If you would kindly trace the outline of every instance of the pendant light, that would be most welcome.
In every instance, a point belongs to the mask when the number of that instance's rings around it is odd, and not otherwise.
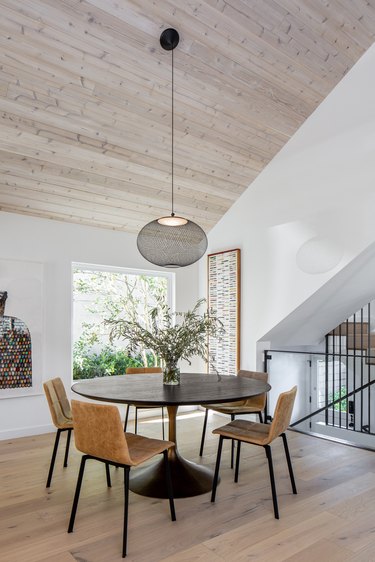
[[[137,241],[138,250],[145,259],[156,265],[171,268],[183,267],[194,263],[203,256],[207,248],[207,238],[205,233],[199,225],[185,218],[175,215],[174,208],[174,78],[173,51],[179,42],[179,33],[174,29],[170,28],[163,31],[160,37],[160,43],[163,49],[172,52],[172,122],[171,131],[172,147],[171,170],[172,187],[171,196],[171,214],[152,221],[145,225],[138,234]]]

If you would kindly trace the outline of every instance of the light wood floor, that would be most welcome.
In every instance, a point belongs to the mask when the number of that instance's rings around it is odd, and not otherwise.
[[[290,432],[288,435],[299,495],[292,496],[280,439],[273,447],[281,520],[274,520],[266,461],[263,449],[243,446],[240,480],[235,486],[229,464],[228,444],[223,454],[221,480],[215,504],[211,504],[209,494],[187,499],[176,500],[177,523],[170,522],[167,502],[130,494],[129,544],[127,560],[137,562],[187,562],[258,561],[277,562],[286,560],[296,562],[375,561],[375,457],[373,453]],[[66,531],[80,457],[73,447],[69,467],[62,469],[62,450],[59,456],[52,485],[49,491],[44,488],[53,442],[54,434],[0,442],[0,562],[104,562],[121,560],[123,498],[122,487],[122,471],[112,469],[113,489],[106,488],[104,467],[98,463],[89,463],[82,491],[74,534],[67,535]],[[200,414],[178,420],[178,429],[182,452],[190,459],[198,461],[199,441],[203,418]],[[209,432],[203,463],[213,467],[216,453],[216,439]],[[160,423],[149,421],[141,424],[139,431],[148,436],[160,436]],[[223,424],[223,417],[212,416],[209,428]]]

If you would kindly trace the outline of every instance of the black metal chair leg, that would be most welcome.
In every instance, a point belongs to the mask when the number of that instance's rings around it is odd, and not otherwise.
[[[279,519],[279,515],[277,497],[275,482],[274,475],[272,457],[271,449],[269,445],[265,445],[264,447],[265,449],[268,461],[270,478],[272,493],[274,511],[274,515],[276,519]]]
[[[127,539],[128,517],[129,491],[129,479],[130,467],[124,467],[124,513],[123,536],[123,545],[122,558],[126,557],[127,549]]]
[[[223,439],[224,439],[221,435],[220,437],[218,447],[216,462],[213,484],[211,498],[211,502],[215,502],[217,484],[218,482],[220,464],[222,451]]]
[[[208,414],[208,410],[206,407],[205,414],[204,423],[202,433],[200,449],[199,456],[202,456],[204,447],[205,437],[207,424]]]
[[[128,420],[130,407],[130,403],[129,405],[128,403],[125,416],[124,425],[124,432],[126,432]]]
[[[260,423],[263,423],[263,417],[262,412],[259,411],[258,414]]]
[[[240,458],[241,445],[241,441],[237,441],[237,453],[236,458],[235,475],[234,482],[237,483],[238,481],[239,470]]]
[[[284,447],[290,478],[291,484],[292,486],[293,494],[297,494],[297,491],[294,476],[291,460],[289,452],[289,446],[288,448],[287,438],[285,433],[282,433],[281,436],[283,440]]]
[[[171,518],[172,521],[176,521],[173,493],[171,474],[168,455],[168,451],[167,450],[163,451],[165,469],[166,483],[169,501],[170,508]]]
[[[76,513],[77,510],[80,493],[83,477],[85,466],[86,461],[89,457],[86,455],[84,455],[81,460],[80,468],[76,487],[75,494],[72,507],[71,515],[68,528],[68,533],[71,533],[73,531]]]
[[[137,434],[138,418],[138,409],[139,408],[135,407],[135,434]]]
[[[50,464],[50,466],[47,480],[46,487],[49,488],[51,483],[54,467],[57,452],[59,443],[60,435],[62,430],[58,429],[56,434],[54,446]]]
[[[234,448],[235,444],[234,440],[231,440],[231,469],[233,469],[234,463]],[[233,414],[231,414],[231,421],[234,421],[235,419],[235,415]]]
[[[69,429],[68,432],[66,444],[64,459],[64,463],[63,466],[66,467],[68,466],[68,459],[70,443],[72,429]]]
[[[107,486],[107,487],[111,487],[111,480],[109,464],[107,463],[105,463],[106,472]]]
[[[163,440],[165,439],[165,435],[164,420],[164,409],[162,406],[162,436]]]

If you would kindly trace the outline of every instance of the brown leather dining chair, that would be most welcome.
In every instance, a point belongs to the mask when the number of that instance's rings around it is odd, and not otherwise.
[[[60,378],[55,378],[45,382],[43,385],[53,422],[57,429],[55,441],[48,475],[46,487],[49,488],[51,484],[52,478],[59,442],[61,432],[68,431],[63,467],[66,468],[68,459],[71,434],[74,427],[73,419],[70,404],[66,394],[64,384]],[[109,465],[106,463],[106,472],[107,486],[111,488],[111,480],[110,476]]]
[[[203,453],[208,415],[209,410],[224,414],[227,414],[231,416],[231,421],[235,420],[235,417],[239,415],[257,414],[261,423],[263,423],[263,418],[262,413],[265,409],[267,396],[267,392],[266,393],[244,400],[220,404],[201,404],[206,409],[203,428],[199,455],[202,457]],[[244,370],[240,370],[237,374],[238,377],[241,377],[258,380],[268,383],[268,373]],[[234,441],[232,441],[231,454],[231,468],[233,468],[234,452]]]
[[[91,459],[120,468],[124,468],[124,510],[123,533],[123,545],[122,556],[126,557],[127,547],[128,508],[129,498],[129,474],[131,469],[159,454],[163,454],[166,479],[166,486],[168,494],[171,517],[172,521],[176,520],[168,455],[168,449],[175,446],[173,442],[153,439],[125,432],[124,433],[118,408],[112,405],[94,404],[72,400],[72,410],[74,419],[75,437],[76,448],[83,453],[81,461],[68,530],[69,533],[73,531],[85,466],[87,460]]]
[[[162,374],[162,367],[129,367],[125,370],[127,375],[136,374]],[[135,434],[137,434],[138,418],[138,409],[151,409],[160,408],[160,406],[156,406],[152,404],[148,404],[140,406],[134,405],[135,411]],[[124,431],[126,431],[127,427],[129,412],[131,404],[128,404],[127,406],[124,424]],[[162,406],[162,438],[165,439],[164,418],[164,409]]]
[[[288,447],[287,438],[285,432],[289,426],[297,390],[295,385],[291,390],[280,394],[276,406],[272,423],[267,424],[252,422],[245,420],[235,420],[226,425],[214,430],[213,433],[220,436],[211,498],[211,502],[215,502],[222,448],[224,438],[238,441],[235,476],[235,483],[238,479],[241,444],[242,442],[264,447],[268,461],[269,471],[275,519],[279,519],[279,514],[275,482],[271,449],[270,445],[277,437],[282,436],[293,494],[297,494],[293,470]]]
[[[70,406],[62,380],[59,378],[55,378],[45,382],[43,385],[44,390],[50,411],[53,423],[57,429],[55,440],[46,486],[48,488],[50,487],[61,433],[67,431],[67,438],[63,466],[67,467],[71,434],[73,427],[73,420]]]

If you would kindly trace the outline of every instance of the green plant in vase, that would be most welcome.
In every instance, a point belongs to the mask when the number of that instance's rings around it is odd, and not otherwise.
[[[117,318],[104,321],[111,326],[110,336],[112,340],[116,338],[125,340],[128,353],[138,353],[142,350],[152,350],[163,362],[163,384],[175,385],[180,383],[180,371],[177,363],[183,358],[190,364],[191,357],[198,356],[207,361],[207,353],[208,337],[222,337],[224,333],[223,323],[214,315],[213,310],[207,310],[202,314],[199,310],[206,300],[200,298],[192,310],[185,312],[172,312],[165,302],[160,301],[157,306],[149,309],[149,313],[151,320],[151,328],[147,329],[140,323],[135,314],[131,319]]]

